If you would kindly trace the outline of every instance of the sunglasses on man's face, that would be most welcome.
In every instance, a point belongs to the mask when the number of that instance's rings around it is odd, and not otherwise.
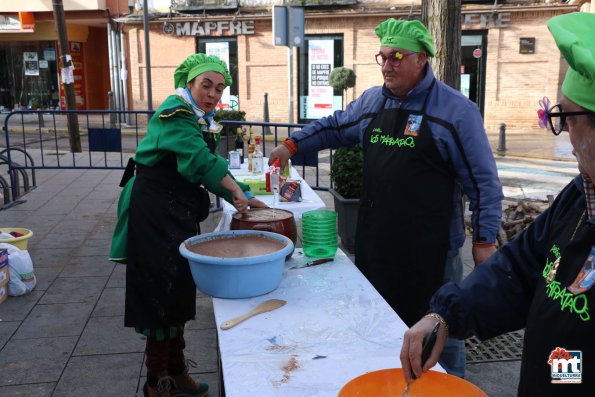
[[[391,53],[387,56],[381,53],[375,54],[375,58],[378,65],[384,66],[388,60],[390,66],[394,67],[398,67],[402,63],[403,59],[411,55],[416,54],[415,52],[406,53],[402,53],[397,51]]]
[[[595,112],[589,111],[563,112],[561,104],[557,104],[550,109],[547,113],[548,120],[552,133],[557,136],[563,131],[566,125],[566,117],[570,116],[587,115]]]

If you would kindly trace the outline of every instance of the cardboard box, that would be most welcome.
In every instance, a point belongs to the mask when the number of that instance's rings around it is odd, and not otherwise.
[[[246,184],[250,187],[251,192],[255,195],[270,195],[274,192],[267,192],[266,187],[266,183],[265,176],[263,175],[261,176],[235,176],[236,180]]]
[[[5,249],[0,249],[0,286],[4,286],[4,285],[8,284],[9,278],[8,254],[8,251]]]
[[[3,286],[8,284],[9,280],[9,266],[7,265],[0,268],[0,286]]]
[[[3,285],[5,286],[0,286],[0,304],[2,304],[8,297],[8,285]]]

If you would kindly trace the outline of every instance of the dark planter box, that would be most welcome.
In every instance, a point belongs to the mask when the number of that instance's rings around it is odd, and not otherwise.
[[[337,228],[338,233],[344,248],[348,250],[351,254],[355,252],[355,235],[359,209],[360,199],[346,199],[334,190],[329,188],[329,192],[333,195],[334,201],[334,205],[338,220]]]

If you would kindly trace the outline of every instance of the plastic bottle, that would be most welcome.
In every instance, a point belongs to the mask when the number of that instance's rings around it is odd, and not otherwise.
[[[240,155],[240,163],[244,163],[244,142],[242,136],[242,132],[241,128],[238,128],[237,131],[235,139],[235,149]]]
[[[260,147],[260,136],[256,136],[255,139],[255,148],[253,153],[252,168],[252,172],[255,174],[261,174],[264,172],[263,167],[263,154]]]
[[[279,192],[280,170],[280,164],[278,159],[276,159],[273,163],[270,170],[270,181],[271,191],[277,193]]]

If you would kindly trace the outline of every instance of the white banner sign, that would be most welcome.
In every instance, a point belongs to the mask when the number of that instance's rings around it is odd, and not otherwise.
[[[229,55],[229,42],[211,42],[206,44],[205,51],[207,55],[215,55],[227,64],[228,70],[230,70]],[[231,109],[230,98],[230,87],[226,87],[221,98],[220,102],[217,106],[217,109]]]
[[[329,76],[331,71],[334,67],[334,40],[309,40],[308,52],[309,60],[308,70],[309,74],[309,80],[308,99],[306,113],[308,119],[316,119],[330,115],[333,111],[333,89],[329,84]]]

